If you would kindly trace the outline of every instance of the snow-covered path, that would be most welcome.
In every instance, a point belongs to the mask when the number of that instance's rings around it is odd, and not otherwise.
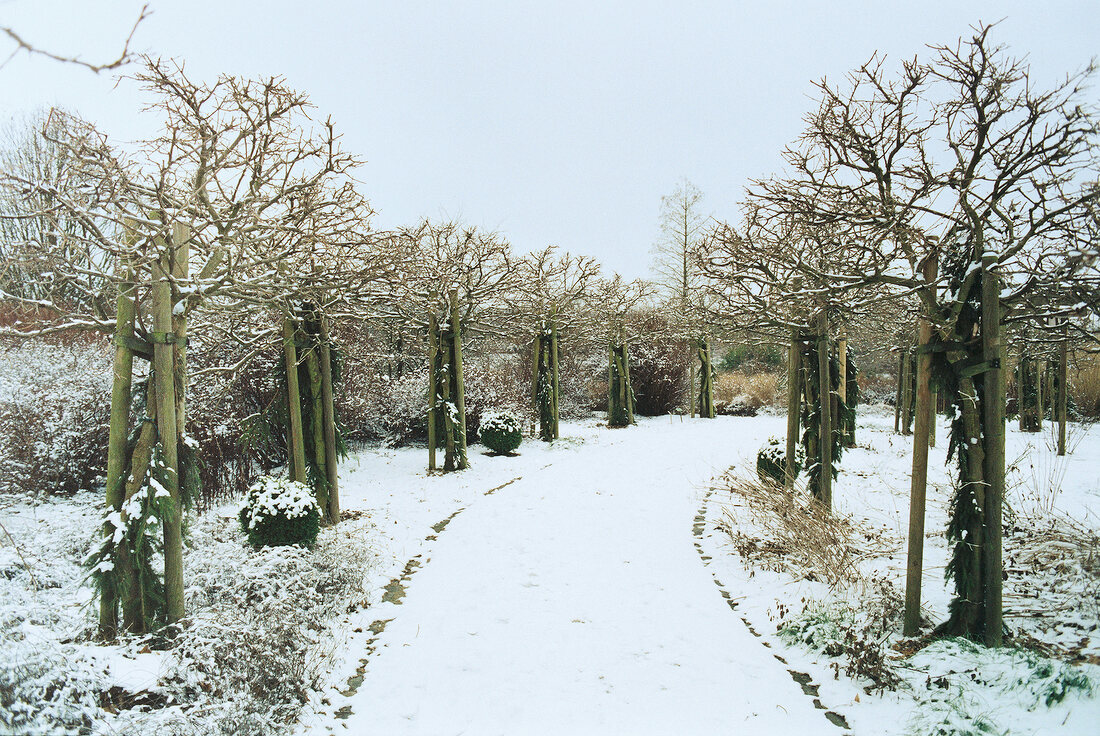
[[[520,480],[475,502],[457,516],[432,545],[431,556],[407,585],[407,594],[377,642],[345,723],[354,734],[736,733],[751,734],[820,733],[834,730],[783,668],[728,607],[693,546],[692,523],[707,479],[761,444],[761,422],[731,447],[729,431],[713,432],[706,422],[667,422],[648,422],[643,431],[620,430],[571,452],[541,454],[537,466],[526,463]]]

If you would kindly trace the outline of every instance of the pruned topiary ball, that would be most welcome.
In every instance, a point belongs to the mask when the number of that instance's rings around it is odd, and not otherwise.
[[[522,433],[519,420],[512,414],[505,412],[492,412],[484,415],[481,420],[480,433],[482,444],[494,452],[501,454],[507,454],[513,452],[522,443]]]
[[[297,544],[308,547],[313,545],[319,532],[320,520],[320,510],[310,488],[303,484],[289,479],[264,476],[251,486],[240,510],[240,521],[251,545],[255,547]]]

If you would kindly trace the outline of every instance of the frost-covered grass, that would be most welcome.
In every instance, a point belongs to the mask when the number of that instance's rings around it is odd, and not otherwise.
[[[782,503],[785,494],[761,494],[732,482],[717,483],[707,554],[715,554],[720,577],[743,596],[739,609],[765,637],[785,646],[784,658],[819,681],[823,700],[845,715],[857,733],[962,735],[975,734],[1093,733],[1100,710],[1097,687],[1100,678],[1100,487],[1093,464],[1100,449],[1100,432],[1083,425],[1071,426],[1071,455],[1058,459],[1050,433],[1025,434],[1008,424],[1005,559],[1005,619],[1012,645],[997,652],[965,641],[911,642],[900,637],[900,591],[904,589],[911,439],[892,433],[892,415],[871,412],[860,417],[857,447],[846,452],[834,491],[835,516],[829,524],[809,524],[795,502]],[[946,423],[939,424],[939,446],[931,451],[922,596],[925,634],[946,618],[952,587],[942,576],[948,555],[945,533],[953,467],[946,459]],[[756,475],[748,464],[733,471],[740,479]]]
[[[99,496],[79,493],[75,498],[41,503],[9,503],[1,513],[6,533],[0,541],[0,732],[39,734],[67,733],[264,734],[284,732],[328,671],[332,657],[342,643],[338,620],[363,600],[365,581],[375,562],[370,521],[357,518],[321,532],[315,549],[292,546],[254,550],[248,544],[232,506],[191,520],[184,561],[188,618],[174,636],[131,637],[109,647],[95,643],[95,604],[81,565],[97,529]]]

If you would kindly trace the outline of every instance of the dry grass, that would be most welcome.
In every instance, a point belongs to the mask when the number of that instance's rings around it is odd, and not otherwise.
[[[716,403],[738,404],[754,410],[767,406],[776,405],[778,380],[776,374],[764,373],[745,373],[736,371],[718,375],[715,385],[715,399]]]
[[[791,574],[802,579],[822,581],[831,585],[861,583],[863,578],[858,566],[862,561],[888,554],[898,543],[885,538],[878,532],[865,532],[858,529],[850,518],[825,511],[804,488],[787,489],[782,486],[746,473],[735,474],[732,470],[717,479],[717,487],[729,491],[732,498],[718,527],[729,535],[736,550],[746,562],[756,567]]]
[[[1100,354],[1091,354],[1082,356],[1069,364],[1075,368],[1071,373],[1069,380],[1070,391],[1081,416],[1091,418],[1100,418]]]

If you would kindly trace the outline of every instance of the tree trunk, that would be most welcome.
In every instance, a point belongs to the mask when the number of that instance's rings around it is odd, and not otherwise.
[[[288,420],[288,464],[292,480],[306,484],[306,468],[302,413],[301,408],[301,394],[298,377],[298,360],[295,339],[295,328],[291,317],[283,317],[283,341],[287,380]]]
[[[916,636],[920,627],[921,587],[922,582],[928,460],[932,420],[934,413],[930,383],[932,356],[928,350],[932,334],[932,323],[927,315],[920,320],[919,329],[916,381],[916,414],[914,427],[907,565],[903,632],[905,636]],[[924,263],[924,276],[926,281],[933,283],[937,277],[935,260],[929,259]]]
[[[785,487],[793,488],[796,474],[795,472],[800,423],[800,413],[801,381],[800,374],[801,344],[798,328],[792,328],[791,332],[788,359],[788,380],[786,450]]]
[[[329,522],[336,525],[340,519],[340,511],[338,477],[338,466],[336,440],[334,396],[331,358],[330,337],[326,318],[324,314],[319,314],[320,332],[320,346],[321,390],[324,428],[325,453],[328,487],[328,503],[326,511]]]
[[[162,521],[164,540],[164,578],[167,619],[168,624],[177,622],[184,614],[183,570],[182,561],[182,500],[180,496],[175,378],[175,337],[173,333],[173,304],[170,277],[172,270],[172,255],[162,241],[163,254],[152,266],[153,367],[156,386],[158,438],[166,471],[165,479],[172,509]]]
[[[983,378],[983,425],[982,442],[984,450],[983,470],[987,486],[984,519],[985,530],[983,564],[985,641],[988,646],[1000,647],[1003,639],[1002,610],[1002,508],[1005,486],[1005,385],[1002,362],[1000,286],[993,256],[983,256],[982,301],[981,329],[984,360],[988,367]]]
[[[823,307],[818,319],[818,350],[819,436],[821,470],[819,478],[818,498],[825,508],[831,510],[832,490],[832,429],[831,402],[832,392],[829,359],[830,352],[829,343],[828,317]]]

